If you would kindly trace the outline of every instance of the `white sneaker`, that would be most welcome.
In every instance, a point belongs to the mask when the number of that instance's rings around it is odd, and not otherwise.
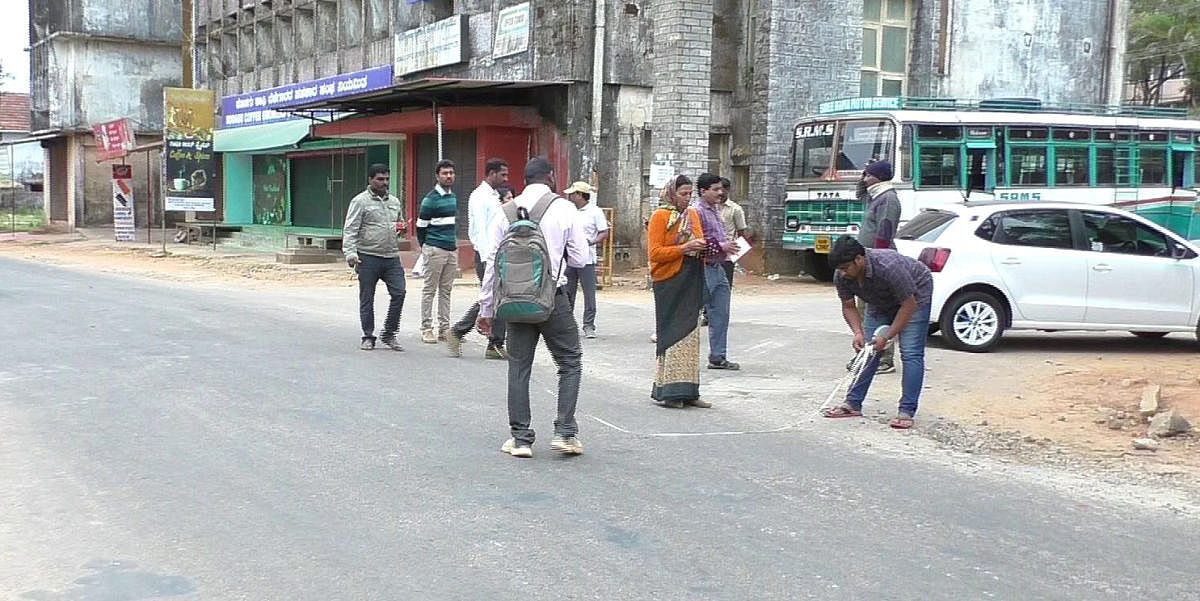
[[[533,456],[531,446],[523,445],[518,446],[514,438],[510,438],[502,446],[501,451],[514,457],[521,458],[532,458]]]
[[[575,437],[564,437],[559,435],[555,435],[551,443],[551,449],[557,452],[569,455],[579,455],[583,454],[583,447],[579,440]]]

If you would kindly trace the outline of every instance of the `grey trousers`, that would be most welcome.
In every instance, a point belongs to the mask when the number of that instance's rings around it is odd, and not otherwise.
[[[597,309],[596,304],[596,264],[592,263],[581,268],[568,267],[565,272],[568,279],[566,290],[567,297],[573,311],[575,307],[575,302],[578,289],[582,285],[584,296],[583,326],[594,328]]]
[[[508,377],[508,412],[512,437],[520,444],[529,445],[534,442],[535,432],[530,426],[531,418],[529,385],[535,352],[540,337],[544,340],[558,368],[558,385],[557,416],[554,423],[554,433],[566,437],[576,436],[578,429],[575,414],[581,378],[582,355],[578,327],[565,293],[560,289],[555,298],[555,306],[548,321],[539,324],[507,323]]]
[[[378,281],[382,280],[386,285],[390,298],[388,309],[381,334],[384,339],[394,339],[397,331],[406,292],[406,286],[404,269],[397,257],[386,258],[360,253],[360,262],[356,269],[359,282],[360,320],[364,339],[375,340],[374,331],[375,324],[374,311],[376,289]]]
[[[479,303],[475,301],[459,322],[452,327],[452,331],[461,338],[472,331],[476,326],[479,310]],[[506,331],[503,321],[493,320],[493,332],[488,345],[492,348],[504,348]],[[482,282],[484,278],[484,273],[486,266],[478,252],[475,252],[475,269],[478,280]]]

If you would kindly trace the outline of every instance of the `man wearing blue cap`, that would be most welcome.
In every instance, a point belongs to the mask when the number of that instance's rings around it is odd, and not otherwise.
[[[891,180],[894,174],[892,164],[886,161],[872,161],[865,169],[859,187],[859,201],[866,203],[861,229],[858,235],[858,241],[865,249],[896,249],[894,240],[901,214],[901,205]],[[895,371],[894,362],[894,346],[889,346],[882,356],[877,373],[891,373]],[[866,304],[859,299],[858,308],[860,315],[866,315]]]

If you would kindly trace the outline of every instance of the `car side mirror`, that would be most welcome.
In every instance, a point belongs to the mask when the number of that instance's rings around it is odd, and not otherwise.
[[[1172,258],[1179,260],[1187,259],[1190,254],[1189,250],[1186,247],[1174,245],[1172,252]]]

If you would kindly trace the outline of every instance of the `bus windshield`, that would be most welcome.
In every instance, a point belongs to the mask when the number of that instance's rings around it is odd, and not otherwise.
[[[833,151],[835,123],[831,121],[798,125],[795,131],[791,176],[791,180],[806,181],[820,180],[825,175],[829,168]]]
[[[895,147],[895,126],[890,122],[885,120],[837,121],[806,123],[796,127],[794,139],[791,176],[791,181],[815,181],[829,177],[831,167],[836,170],[837,179],[853,179],[859,176],[870,160],[891,160]],[[831,164],[835,151],[837,159],[835,164]]]
[[[895,140],[895,127],[891,122],[884,120],[872,120],[870,121],[850,121],[841,124],[837,166],[839,179],[847,177],[856,178],[860,176],[863,170],[871,160],[892,160]]]

